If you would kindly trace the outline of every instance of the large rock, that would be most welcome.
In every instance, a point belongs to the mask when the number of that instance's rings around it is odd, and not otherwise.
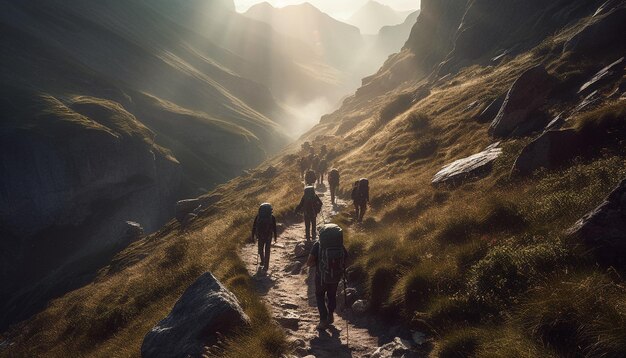
[[[411,342],[402,339],[396,336],[393,341],[386,344],[376,349],[369,358],[380,358],[403,357],[413,356],[417,357],[417,355],[410,354]]]
[[[489,133],[495,137],[507,137],[513,135],[524,135],[536,128],[535,117],[532,115],[543,105],[554,86],[554,78],[548,74],[543,66],[538,66],[530,69],[523,73],[514,83],[508,93],[498,113],[489,128]]]
[[[616,9],[617,3],[600,8],[594,17],[593,21],[583,28],[569,39],[565,44],[563,50],[565,52],[572,52],[581,55],[590,56],[594,55],[597,50],[604,51],[609,48],[617,50],[617,49],[626,47],[623,38],[626,31],[626,8],[621,1],[622,6]]]
[[[576,238],[589,247],[593,249],[593,252],[600,263],[604,265],[611,265],[621,268],[626,267],[626,180],[623,180],[618,186],[606,199],[602,204],[579,220],[573,227],[568,230],[568,234],[572,237]]]
[[[250,321],[240,306],[235,296],[224,287],[212,274],[207,272],[198,278],[184,293],[176,303],[170,314],[149,331],[145,337],[141,349],[141,355],[146,358],[159,357],[167,358],[172,357],[197,357],[201,355],[205,346],[211,346],[218,342],[217,335],[225,335],[240,327],[249,325]]]
[[[502,153],[502,149],[497,147],[498,143],[490,146],[485,150],[481,152],[465,158],[457,160],[441,169],[438,173],[436,173],[432,181],[433,185],[442,184],[459,184],[465,181],[471,180],[485,175],[491,171],[493,163]]]
[[[574,157],[580,150],[579,146],[580,138],[579,133],[572,129],[565,130],[550,130],[545,132],[526,146],[519,155],[514,164],[512,174],[517,175],[524,176],[532,174],[536,170],[540,168],[554,169],[568,160]]]
[[[503,104],[507,94],[503,94],[491,102],[476,118],[476,121],[480,123],[485,123],[492,122],[499,112],[499,111]]]
[[[205,209],[221,200],[222,196],[218,194],[212,194],[214,195],[203,196],[198,198],[192,199],[179,200],[176,204],[175,209],[175,216],[178,221],[182,223],[186,221],[189,214],[193,214],[198,215],[201,210]]]
[[[586,96],[587,95],[599,89],[603,86],[612,82],[620,78],[624,71],[625,62],[625,58],[621,56],[621,58],[604,68],[597,73],[588,81],[580,87],[578,93]]]

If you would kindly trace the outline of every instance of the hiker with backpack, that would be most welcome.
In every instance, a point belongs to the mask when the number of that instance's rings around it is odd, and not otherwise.
[[[319,184],[323,184],[324,182],[324,176],[326,173],[328,169],[328,163],[326,159],[327,158],[322,158],[319,162],[318,166],[318,170],[317,172],[319,176],[318,178],[318,182]]]
[[[316,266],[315,281],[315,295],[320,318],[320,322],[317,327],[318,330],[324,330],[330,325],[334,323],[334,313],[336,306],[336,298],[339,281],[343,280],[345,285],[345,271],[347,252],[343,244],[343,233],[341,228],[334,224],[326,224],[321,229],[319,235],[319,240],[314,243],[307,261],[307,266],[311,267]]]
[[[252,231],[252,241],[257,240],[258,244],[258,254],[260,258],[261,266],[262,270],[267,271],[269,267],[270,253],[272,235],[276,244],[278,234],[277,236],[276,220],[273,214],[273,209],[270,203],[263,203],[259,208],[258,213],[254,220]]]
[[[304,193],[299,204],[294,211],[304,213],[305,229],[306,242],[310,241],[312,234],[313,242],[316,237],[316,224],[317,215],[321,212],[323,203],[317,195],[313,186],[308,186],[304,188]]]
[[[351,195],[355,209],[355,218],[358,222],[362,222],[364,216],[366,212],[369,201],[369,182],[367,178],[362,178],[354,183]]]
[[[340,183],[340,175],[338,169],[334,168],[329,172],[328,176],[328,180],[330,189],[331,202],[334,206],[336,203],[336,194],[338,190]]]
[[[299,162],[300,172],[302,179],[304,179],[305,173],[309,170],[310,166],[309,158],[304,156],[300,158]]]

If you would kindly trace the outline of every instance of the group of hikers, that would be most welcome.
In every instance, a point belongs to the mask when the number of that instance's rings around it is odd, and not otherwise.
[[[307,261],[307,266],[316,267],[315,274],[315,289],[317,305],[320,317],[320,322],[317,328],[323,330],[334,322],[334,311],[336,307],[336,296],[339,283],[343,278],[345,286],[345,272],[347,253],[343,244],[343,233],[340,227],[334,224],[324,224],[319,231],[319,240],[317,240],[317,218],[322,212],[323,202],[317,194],[314,186],[316,182],[322,186],[324,182],[324,175],[328,169],[326,145],[321,147],[320,156],[316,155],[313,147],[304,147],[308,154],[300,159],[300,170],[305,183],[304,192],[299,203],[295,209],[296,213],[303,213],[305,225],[305,237],[307,244],[313,242]],[[276,226],[276,221],[271,204],[265,203],[259,207],[258,213],[254,220],[252,231],[252,240],[257,239],[260,262],[259,269],[265,271],[269,270],[270,251],[272,240],[276,242],[278,237]],[[356,222],[362,222],[369,203],[369,181],[365,177],[353,183],[351,197],[355,210],[355,218]],[[336,197],[340,182],[340,177],[338,169],[334,168],[328,173],[328,181],[332,205],[336,205]]]

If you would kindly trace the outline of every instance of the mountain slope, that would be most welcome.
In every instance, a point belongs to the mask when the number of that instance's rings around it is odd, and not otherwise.
[[[153,232],[173,216],[175,200],[201,193],[255,165],[287,142],[285,131],[267,116],[287,116],[266,87],[238,75],[223,64],[243,62],[240,58],[181,27],[171,23],[140,1],[44,1],[1,1],[0,38],[4,50],[0,56],[0,79],[5,85],[2,91],[2,164],[3,168],[1,218],[3,264],[0,279],[2,286],[0,326],[28,317],[50,299],[91,279],[96,269],[135,238],[126,237],[127,221],[136,221],[148,232]]]
[[[272,7],[269,3],[265,2],[253,6],[243,15],[269,24],[280,33],[297,39],[304,42],[314,49],[319,56],[335,67],[347,71],[356,62],[353,49],[362,47],[362,40],[358,28],[341,22],[322,12],[312,5],[308,3],[277,8]]]
[[[397,11],[390,7],[391,6],[381,4],[375,1],[368,1],[346,21],[362,30],[360,31],[365,34],[376,34],[385,26],[391,26],[403,23],[410,12]]]
[[[566,1],[525,8],[516,0],[503,2],[514,9],[524,8],[535,21],[534,32],[516,33],[517,22],[498,21],[504,8],[497,7],[480,17],[487,28],[496,23],[508,33],[469,57],[449,55],[452,49],[469,47],[479,37],[456,34],[473,15],[466,1],[423,1],[422,11],[403,52],[393,56],[359,91],[300,140],[256,170],[217,188],[212,194],[222,197],[190,226],[190,234],[180,235],[177,223],[170,223],[159,234],[140,241],[117,256],[92,285],[73,291],[5,337],[15,345],[7,348],[8,354],[61,356],[77,351],[85,355],[136,355],[144,333],[165,316],[182,290],[204,270],[212,270],[237,293],[253,320],[253,329],[226,343],[224,355],[273,357],[290,352],[285,339],[259,310],[258,302],[251,293],[254,284],[235,252],[245,242],[256,208],[254,203],[273,202],[279,222],[294,221],[292,210],[301,192],[298,159],[302,142],[330,146],[332,163],[342,171],[341,195],[348,199],[352,182],[363,176],[370,177],[371,210],[363,224],[354,223],[348,211],[336,219],[348,232],[346,243],[353,261],[348,278],[377,320],[383,318],[412,331],[426,333],[431,341],[426,345],[432,356],[621,356],[626,348],[623,267],[595,255],[596,248],[563,233],[581,217],[598,206],[626,175],[624,158],[626,77],[619,63],[626,45],[620,37],[625,9],[622,2],[610,2]],[[504,93],[510,95],[523,74],[542,65],[551,79],[542,83],[555,86],[528,119],[551,119],[564,112],[560,133],[582,138],[582,142],[540,146],[546,151],[557,150],[558,165],[537,170],[528,176],[519,176],[511,169],[530,145],[544,136],[542,126],[502,139],[490,136],[489,121],[505,113],[512,99],[503,100],[496,111],[482,120],[483,110]],[[489,165],[459,181],[433,185],[433,179],[444,166],[483,152],[487,146],[500,155]],[[606,66],[616,63],[613,74],[594,84],[595,98],[579,91]],[[504,45],[525,39],[526,45],[493,62],[489,57]],[[613,41],[598,47],[597,41],[600,32]],[[168,267],[165,279],[158,267]],[[488,2],[473,1],[470,7]]]

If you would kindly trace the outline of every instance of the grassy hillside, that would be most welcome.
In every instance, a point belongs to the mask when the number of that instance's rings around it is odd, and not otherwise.
[[[370,178],[372,210],[362,225],[355,225],[348,212],[336,218],[348,231],[347,246],[355,261],[349,272],[351,282],[364,285],[372,314],[428,333],[435,343],[433,354],[441,357],[474,356],[482,357],[593,356],[619,357],[626,349],[626,295],[622,272],[595,259],[586,247],[566,237],[563,231],[600,203],[626,174],[623,144],[626,103],[622,97],[605,97],[595,106],[576,112],[564,125],[592,138],[583,154],[553,170],[540,170],[525,178],[510,175],[516,156],[537,134],[502,141],[503,153],[488,176],[454,186],[433,186],[430,181],[442,166],[483,150],[494,141],[488,134],[488,124],[473,120],[487,104],[507,91],[523,71],[541,62],[559,82],[559,94],[544,109],[551,116],[576,106],[578,99],[564,95],[620,55],[618,47],[581,58],[562,52],[563,44],[590,19],[586,18],[540,42],[538,46],[494,64],[473,64],[448,77],[428,81],[415,70],[402,81],[385,76],[384,69],[369,84],[373,89],[359,92],[294,145],[249,174],[220,186],[211,194],[221,198],[184,233],[174,222],[119,254],[94,283],[55,300],[47,310],[8,333],[7,338],[14,343],[8,354],[62,356],[77,350],[86,356],[137,355],[143,334],[166,314],[182,291],[204,270],[211,270],[237,294],[254,325],[225,346],[225,356],[276,356],[286,350],[284,337],[276,327],[267,327],[268,314],[252,291],[252,284],[236,251],[247,239],[249,227],[259,202],[273,202],[281,222],[293,220],[292,211],[302,186],[296,169],[299,146],[306,139],[318,147],[324,144],[331,146],[333,165],[342,170],[343,195],[348,198],[350,183],[364,175]],[[391,67],[415,56],[408,48],[387,63],[389,73],[400,69]],[[271,165],[278,171],[265,171]]]

